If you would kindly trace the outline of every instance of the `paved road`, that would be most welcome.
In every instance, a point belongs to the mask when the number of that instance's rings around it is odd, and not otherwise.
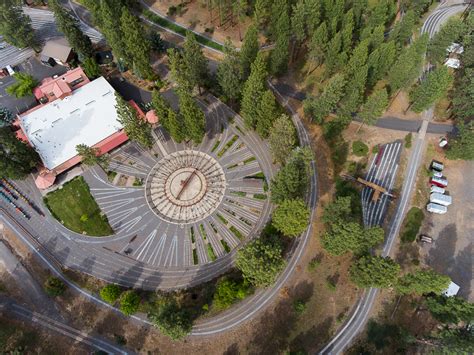
[[[85,345],[91,348],[91,350],[99,350],[111,354],[135,354],[129,350],[125,350],[103,338],[92,335],[74,328],[61,321],[47,316],[42,313],[36,312],[23,305],[18,304],[14,300],[0,296],[0,312],[4,312],[14,317],[25,321],[29,323],[35,323],[47,330],[55,332],[70,338],[74,341]]]
[[[412,153],[409,158],[405,175],[405,179],[394,217],[390,224],[388,233],[382,253],[384,257],[389,255],[396,238],[397,237],[408,205],[410,201],[418,170],[424,152],[425,144],[425,137],[429,122],[433,116],[433,108],[422,113],[423,122],[415,140]],[[332,339],[320,352],[320,354],[340,354],[351,344],[353,340],[363,329],[370,315],[374,301],[378,293],[378,289],[374,288],[369,288],[362,296],[348,321],[338,331]],[[437,32],[442,24],[450,17],[464,10],[466,5],[450,6],[444,6],[440,4],[439,8],[430,15],[425,22],[421,30],[422,33],[429,33],[430,38]]]

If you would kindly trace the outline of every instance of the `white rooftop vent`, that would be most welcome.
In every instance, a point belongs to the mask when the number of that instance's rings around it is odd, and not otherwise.
[[[460,60],[458,59],[453,58],[449,58],[445,63],[445,65],[451,68],[458,69],[460,66]]]

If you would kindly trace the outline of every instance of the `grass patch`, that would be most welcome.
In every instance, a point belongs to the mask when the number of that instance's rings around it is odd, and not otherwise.
[[[256,193],[258,194],[253,194],[253,198],[256,199],[261,200],[265,200],[267,199],[267,195],[266,194],[262,194]]]
[[[218,157],[222,157],[226,152],[235,142],[239,137],[240,136],[234,135],[218,153]]]
[[[424,214],[421,209],[416,207],[412,207],[408,212],[405,218],[404,222],[404,226],[401,235],[401,241],[407,243],[415,241],[419,230],[422,224],[424,218]]]
[[[411,132],[407,134],[404,139],[405,143],[404,145],[407,149],[411,148],[412,144],[412,134]]]
[[[198,259],[197,250],[195,249],[193,249],[193,264],[196,265],[198,264]]]
[[[320,259],[318,258],[313,258],[308,264],[308,270],[312,272],[316,270],[321,263]]]
[[[194,245],[195,241],[194,227],[192,227],[190,228],[191,240]]]
[[[242,197],[245,197],[246,196],[246,192],[240,191],[231,191],[231,194]]]
[[[223,216],[221,214],[217,214],[217,218],[224,224],[227,225],[228,223],[227,219]]]
[[[256,159],[255,157],[251,157],[243,161],[244,165],[256,160]]]
[[[229,229],[239,240],[243,239],[244,236],[243,235],[236,227],[232,226],[231,225]]]
[[[143,184],[143,180],[139,178],[135,178],[134,183],[133,181],[133,186],[138,187],[142,186]]]
[[[211,244],[209,242],[207,245],[207,254],[209,258],[211,261],[215,261],[217,258],[215,254]]]
[[[107,171],[107,176],[109,181],[112,182],[113,182],[113,181],[117,174],[117,172],[113,171]]]
[[[207,234],[205,230],[203,225],[201,223],[199,226],[201,234],[202,235],[204,240],[207,240]]]
[[[260,179],[265,180],[265,176],[263,172],[259,172],[255,174],[250,176],[245,177],[245,178],[252,179]]]
[[[99,207],[90,192],[89,187],[82,176],[80,176],[64,184],[62,188],[47,194],[44,198],[44,202],[55,218],[61,222],[64,226],[73,231],[80,233],[84,233],[90,236],[105,236],[113,234],[113,230],[109,224],[105,215],[103,215]]]
[[[169,20],[161,17],[155,14],[151,11],[146,9],[142,11],[143,16],[154,23],[161,26],[169,29],[185,37],[188,32],[189,31],[185,28],[176,24]],[[208,38],[195,33],[196,39],[199,43],[217,50],[219,51],[223,51],[223,46],[220,44]]]
[[[220,241],[226,253],[229,253],[231,250],[230,246],[227,243],[224,239],[221,239]]]
[[[239,165],[237,164],[233,164],[231,165],[226,169],[230,170],[235,168]]]
[[[326,286],[330,291],[335,292],[336,290],[336,285],[332,280],[328,278],[326,281]]]
[[[372,147],[372,152],[373,154],[377,154],[379,152],[380,148],[380,146],[378,145],[376,145]]]
[[[367,145],[361,141],[354,141],[352,145],[352,148],[353,154],[360,157],[367,156],[369,149]]]
[[[214,152],[220,144],[220,140],[216,141],[216,142],[213,147],[211,151],[212,152]]]

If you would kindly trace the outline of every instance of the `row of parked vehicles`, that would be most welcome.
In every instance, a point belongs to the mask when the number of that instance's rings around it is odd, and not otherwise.
[[[444,164],[438,161],[433,160],[431,163],[430,168],[432,175],[429,182],[431,186],[430,191],[430,198],[429,202],[426,207],[428,212],[440,214],[445,214],[447,211],[447,207],[452,204],[452,197],[446,193],[446,189],[448,185],[448,180],[443,174]]]

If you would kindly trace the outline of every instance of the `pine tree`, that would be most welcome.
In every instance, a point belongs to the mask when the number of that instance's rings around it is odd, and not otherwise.
[[[388,97],[386,89],[380,89],[375,91],[368,97],[366,101],[362,106],[359,115],[361,119],[361,128],[362,124],[373,125],[386,109],[388,105]]]
[[[336,74],[327,82],[321,95],[316,98],[307,98],[304,103],[305,113],[311,116],[312,120],[318,124],[322,124],[325,117],[335,109],[342,96],[344,93],[344,88],[346,84],[346,80],[342,74]]]
[[[205,125],[206,123],[205,116],[202,110],[201,110],[188,91],[182,89],[178,89],[179,102],[180,112],[183,122],[184,129],[183,130],[183,135],[186,140],[191,140],[197,144],[201,143],[203,138],[205,134]]]
[[[352,44],[352,41],[354,29],[354,18],[353,11],[351,8],[344,16],[343,22],[343,26],[341,31],[342,37],[342,50],[345,52],[349,52]]]
[[[352,76],[345,88],[345,94],[342,98],[338,112],[337,110],[338,119],[344,122],[349,122],[352,118],[352,114],[358,110],[360,105],[362,102],[366,86],[368,70],[367,64],[365,64],[356,72]]]
[[[101,29],[106,39],[108,44],[112,49],[114,56],[117,60],[126,64],[132,64],[130,56],[127,52],[124,40],[124,36],[119,23],[121,15],[121,7],[112,0],[101,0],[100,7]]]
[[[260,103],[259,103],[257,112],[256,129],[257,133],[263,138],[267,138],[273,123],[277,116],[277,109],[275,99],[273,94],[270,90],[266,90],[263,95]]]
[[[340,22],[341,22],[344,14],[345,4],[345,0],[323,0],[324,17],[328,23],[328,31],[330,36],[334,36],[338,30]]]
[[[318,0],[305,0],[304,3],[306,8],[305,13],[306,11],[306,27],[308,36],[311,36],[317,29],[321,22],[321,2]]]
[[[462,34],[466,32],[466,26],[461,19],[457,18],[450,18],[447,23],[442,26],[440,30],[436,33],[429,43],[428,48],[427,55],[430,61],[435,62],[443,62],[447,55],[446,49],[451,43],[455,42],[459,39]]]
[[[325,59],[326,69],[327,75],[331,75],[339,70],[345,63],[347,59],[347,53],[343,51],[342,46],[342,35],[339,31],[330,41],[326,52]]]
[[[350,276],[352,280],[357,286],[365,288],[371,287],[382,288],[388,288],[395,284],[398,274],[400,270],[400,266],[388,257],[385,258],[377,256],[364,256],[358,260],[352,266],[350,270]]]
[[[79,22],[76,17],[72,16],[64,7],[59,4],[58,0],[50,0],[48,3],[49,7],[53,10],[58,29],[64,34],[71,47],[78,53],[81,58],[88,58],[93,56],[93,50],[92,43],[89,37],[83,33],[79,26]]]
[[[257,26],[260,27],[268,22],[268,21],[270,14],[271,1],[269,0],[256,0],[255,3],[254,7],[254,11],[255,21]]]
[[[296,4],[292,8],[293,12],[291,18],[291,30],[297,42],[297,47],[301,46],[301,44],[305,41],[307,37],[307,33],[306,28],[307,22],[308,8],[305,0],[298,0]]]
[[[249,26],[249,27],[244,37],[243,43],[240,52],[240,56],[243,74],[244,79],[246,79],[250,73],[251,64],[255,61],[259,50],[258,38],[258,34],[257,27],[253,24]]]
[[[243,72],[240,58],[238,53],[230,40],[226,40],[224,47],[225,58],[219,65],[217,71],[217,80],[225,97],[233,101],[239,100],[242,91],[243,83]]]
[[[254,62],[252,63],[250,75],[245,83],[242,95],[241,110],[241,115],[243,118],[246,125],[251,128],[255,128],[257,122],[258,110],[258,105],[261,101],[263,95],[265,91],[265,80],[267,75],[266,65],[263,52],[259,52]]]
[[[426,76],[426,79],[421,82],[418,86],[414,88],[410,94],[411,104],[411,109],[416,112],[420,112],[428,108],[441,98],[446,95],[447,91],[453,80],[453,79],[446,66],[440,66]]]
[[[137,76],[142,78],[151,79],[154,75],[153,71],[151,67],[149,58],[150,54],[150,45],[143,27],[139,19],[125,7],[123,7],[120,22],[121,31],[123,34],[123,41],[126,48],[127,54],[128,52]]]
[[[275,160],[281,164],[285,162],[290,154],[296,143],[296,131],[293,124],[288,116],[283,114],[277,118],[273,123],[271,130],[270,128],[269,140],[270,148],[272,155]]]
[[[411,46],[404,48],[393,65],[388,73],[388,80],[392,94],[409,87],[420,73],[423,60],[423,55],[426,50],[428,39],[427,34],[417,39]]]
[[[380,26],[375,27],[372,32],[369,38],[369,52],[373,51],[374,49],[379,48],[384,41],[384,39],[385,27],[382,25],[378,25]]]
[[[175,142],[180,143],[185,139],[185,134],[184,130],[185,130],[183,119],[180,113],[176,113],[170,106],[167,111],[163,117],[162,122],[163,127],[165,128]]]
[[[39,161],[39,156],[29,145],[18,139],[16,137],[9,127],[0,127],[0,177],[15,179],[22,179],[26,177],[36,165]]]
[[[97,77],[101,75],[101,70],[94,57],[89,57],[85,58],[82,64],[84,71],[88,77],[92,79]]]
[[[125,132],[130,139],[137,142],[147,148],[151,148],[153,144],[153,141],[151,133],[151,126],[146,120],[139,117],[137,111],[133,108],[116,92],[116,103],[115,107],[117,111],[118,116],[117,121],[122,124]]]
[[[382,43],[379,48],[377,48],[373,51],[370,54],[367,61],[368,66],[368,70],[367,87],[371,88],[375,85],[377,81],[383,78],[392,65],[395,60],[396,54],[396,48],[394,40],[386,43]]]
[[[187,75],[188,72],[184,61],[181,53],[177,50],[173,48],[169,48],[167,52],[169,63],[170,70],[172,79],[177,82],[178,86],[183,89],[192,92],[193,88]]]
[[[448,151],[446,153],[447,158],[453,160],[457,159],[468,160],[474,160],[474,121],[471,121],[465,125],[462,120],[457,126],[458,132],[456,136],[452,139],[449,145]]]
[[[284,73],[287,69],[289,57],[290,27],[290,22],[288,5],[287,0],[275,0],[272,6],[272,34],[276,41],[275,48],[270,55],[270,70],[272,74],[276,75]]]
[[[18,1],[12,0],[4,0],[0,5],[0,33],[3,37],[5,41],[19,48],[30,47],[34,49],[39,49],[39,42],[32,27],[30,18],[22,12],[22,8],[18,5]]]
[[[412,273],[409,273],[399,278],[396,287],[397,291],[403,294],[415,294],[420,295],[427,294],[431,293],[440,294],[447,289],[449,285],[451,280],[448,276],[441,275],[433,271],[434,270],[418,270]]]
[[[16,82],[6,88],[6,93],[17,98],[20,98],[32,95],[35,87],[39,84],[38,80],[31,75],[25,72],[16,72],[13,76]]]
[[[400,49],[406,45],[409,41],[413,33],[415,22],[415,14],[413,10],[408,10],[399,22],[396,23],[390,34],[390,40],[394,40],[396,43],[398,48]]]
[[[157,90],[153,90],[152,95],[152,107],[160,121],[165,117],[167,116],[170,106],[168,103],[163,97]]]
[[[294,200],[285,200],[276,208],[272,215],[272,223],[274,227],[286,236],[291,237],[296,237],[305,231],[308,226],[308,222],[310,213],[304,201],[300,199]]]
[[[308,56],[309,60],[315,63],[315,69],[324,61],[325,55],[328,49],[328,35],[326,22],[323,22],[316,30],[312,36],[309,45],[309,49]]]
[[[368,0],[353,0],[352,3],[352,9],[354,13],[355,29],[361,29],[363,20],[362,15],[367,11],[368,7]]]
[[[206,81],[208,76],[208,72],[207,61],[202,52],[201,46],[199,45],[193,32],[189,31],[186,36],[186,40],[183,47],[183,54],[182,56],[185,67],[186,72],[186,76],[192,88],[198,85],[199,89],[204,85]]]
[[[100,149],[88,146],[85,144],[80,144],[76,146],[76,151],[78,155],[82,158],[81,162],[86,165],[92,166],[98,164],[104,169],[106,169],[108,164],[108,158],[104,155],[100,155]]]

